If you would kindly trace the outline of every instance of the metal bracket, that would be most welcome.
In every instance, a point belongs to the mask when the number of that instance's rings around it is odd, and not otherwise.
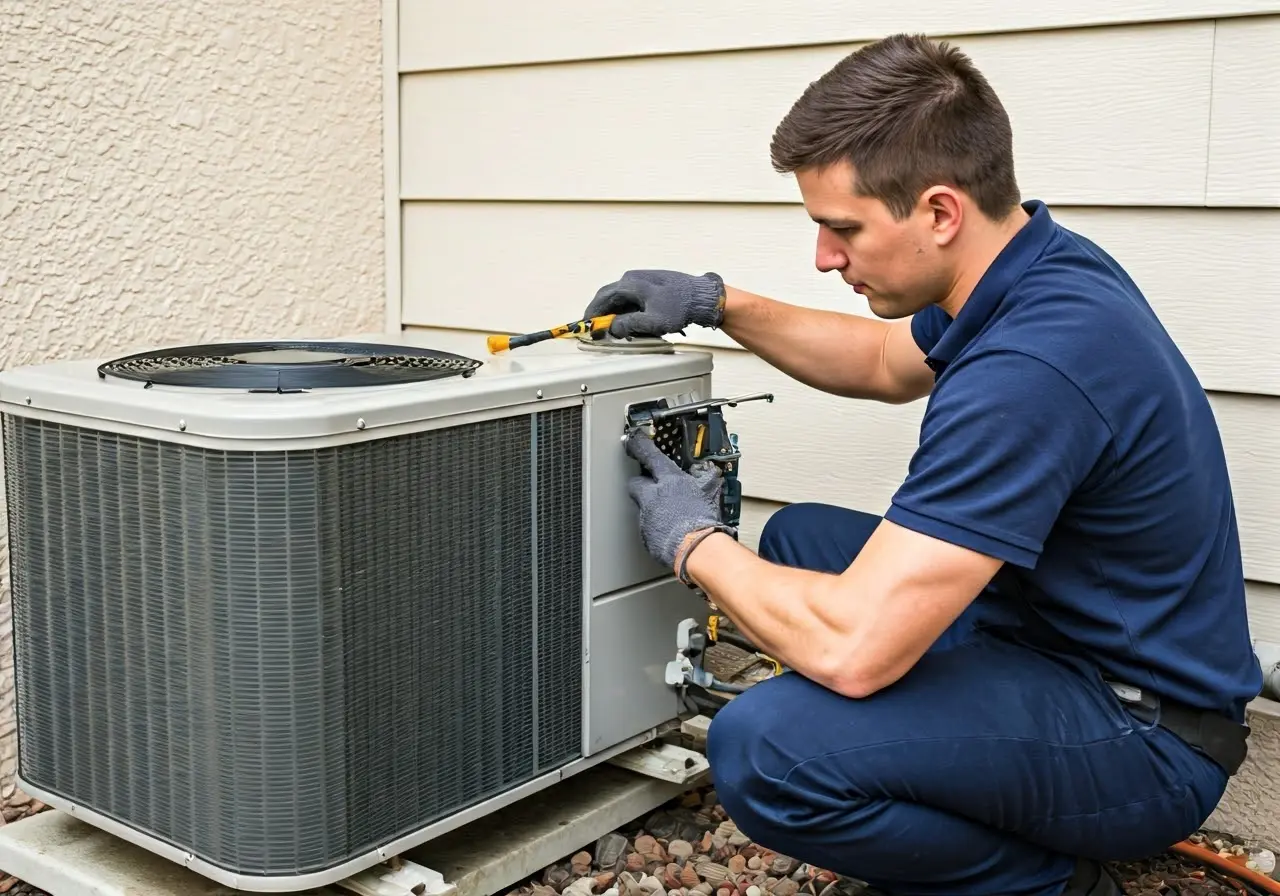
[[[456,891],[456,886],[445,881],[442,874],[422,865],[394,856],[385,863],[355,874],[332,885],[360,896],[452,896]]]
[[[736,433],[730,432],[721,411],[722,406],[736,407],[741,402],[760,400],[773,402],[773,393],[757,393],[738,397],[702,400],[669,405],[666,398],[629,404],[626,408],[623,440],[627,439],[634,431],[643,430],[652,438],[661,451],[687,472],[698,466],[710,463],[718,468],[723,480],[720,498],[720,518],[728,526],[736,528],[740,522],[742,498],[739,471],[741,456]]]
[[[627,407],[628,426],[652,425],[670,418],[682,417],[703,411],[724,406],[735,407],[742,402],[759,400],[774,401],[774,394],[761,392],[732,398],[710,399],[685,403],[666,408],[665,401],[638,403]]]
[[[606,761],[610,764],[652,777],[679,785],[687,785],[709,771],[709,762],[704,754],[672,744],[662,743],[635,748]]]
[[[678,623],[676,640],[677,644],[676,657],[665,666],[664,679],[668,685],[682,690],[689,682],[702,687],[710,687],[714,678],[701,664],[707,644],[707,637],[699,628],[697,621],[692,618],[687,618]]]

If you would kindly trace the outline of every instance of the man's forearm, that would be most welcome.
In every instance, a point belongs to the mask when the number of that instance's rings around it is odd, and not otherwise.
[[[849,644],[848,633],[833,610],[833,592],[838,576],[769,563],[724,533],[716,533],[704,539],[690,556],[687,573],[701,586],[746,637],[763,652],[811,680],[837,691],[843,690],[844,655]]]
[[[884,521],[877,527],[848,569],[838,576],[769,563],[725,533],[710,534],[675,561],[685,560],[684,570],[758,648],[799,673],[837,693],[854,698],[866,697],[902,678],[989,583],[1003,563],[996,558]],[[690,534],[682,547],[693,545],[697,532]]]
[[[793,378],[816,389],[841,396],[892,401],[901,400],[886,375],[883,355],[889,326],[881,320],[798,306],[726,286],[727,298],[722,329],[744,347]]]

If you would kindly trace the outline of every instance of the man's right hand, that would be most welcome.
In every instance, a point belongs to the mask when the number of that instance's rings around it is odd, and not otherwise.
[[[617,281],[601,288],[582,315],[588,319],[608,314],[617,315],[608,332],[615,337],[656,337],[683,331],[690,323],[714,329],[722,323],[725,296],[723,280],[713,272],[698,276],[663,270],[634,270],[626,273]]]

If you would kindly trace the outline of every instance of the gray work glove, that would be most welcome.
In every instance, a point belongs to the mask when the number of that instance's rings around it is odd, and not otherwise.
[[[719,327],[723,320],[724,284],[718,274],[710,273],[699,276],[664,270],[637,270],[626,272],[621,279],[599,289],[584,313],[584,319],[613,313],[618,315],[609,329],[610,334],[619,338],[638,336],[658,337],[671,333],[681,332],[691,323],[710,328]]]
[[[719,471],[710,463],[702,464],[687,473],[661,451],[652,438],[642,431],[636,431],[627,439],[626,452],[640,463],[643,473],[629,479],[628,492],[639,509],[639,523],[644,547],[655,559],[672,569],[682,541],[691,532],[709,528],[715,528],[732,534],[732,529],[721,524],[719,502],[723,482]]]

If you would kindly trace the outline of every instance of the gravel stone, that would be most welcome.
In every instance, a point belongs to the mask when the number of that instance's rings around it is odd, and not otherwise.
[[[672,859],[677,862],[683,862],[692,856],[694,849],[692,845],[688,841],[678,839],[670,842],[667,848],[667,852]]]
[[[602,837],[597,841],[595,849],[595,860],[598,868],[605,870],[610,870],[616,873],[621,872],[625,867],[627,849],[629,844],[627,838],[618,832],[612,832]]]
[[[593,865],[583,868],[584,851],[554,864],[530,881],[510,889],[503,896],[699,896],[884,896],[863,882],[797,860],[752,842],[725,813],[711,787],[695,790],[652,813],[600,838],[595,844]],[[1110,864],[1126,896],[1238,896],[1250,892],[1215,870],[1170,852],[1138,862]],[[1192,838],[1242,862],[1260,850],[1222,833],[1207,832]],[[540,892],[536,884],[554,881],[555,890]]]

